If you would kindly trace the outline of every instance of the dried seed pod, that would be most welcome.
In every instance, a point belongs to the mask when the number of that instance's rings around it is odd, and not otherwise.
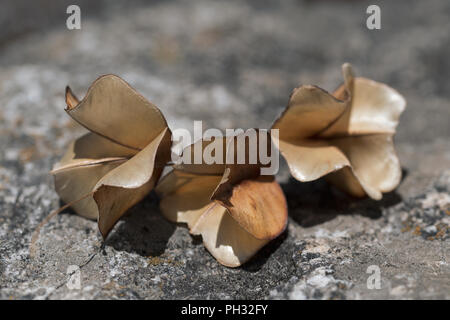
[[[119,77],[112,75],[107,75],[99,78],[92,84],[83,100],[79,101],[68,87],[66,93],[67,113],[75,120],[92,132],[75,140],[70,146],[60,162],[55,165],[53,171],[56,190],[63,201],[70,203],[93,191],[93,196],[74,203],[73,208],[80,215],[97,220],[100,231],[104,239],[126,210],[141,200],[152,190],[159,178],[165,165],[170,158],[171,132],[160,110],[144,98]]]
[[[294,89],[286,109],[273,125],[272,129],[279,129],[279,148],[287,162],[291,173],[298,181],[311,181],[326,175],[328,180],[351,195],[360,197],[367,195],[374,199],[381,199],[382,193],[391,191],[399,184],[401,177],[401,168],[393,146],[393,137],[400,115],[406,107],[406,101],[398,92],[384,84],[363,78],[354,77],[350,64],[343,64],[344,83],[332,94],[313,86],[304,86]]]
[[[261,248],[271,240],[284,231],[287,223],[287,205],[283,192],[273,176],[260,176],[260,169],[263,165],[258,161],[254,164],[250,164],[248,147],[245,151],[245,164],[237,164],[229,159],[235,157],[235,153],[230,151],[238,149],[237,136],[224,138],[215,138],[218,143],[227,146],[227,151],[224,155],[223,164],[182,164],[177,166],[161,180],[156,189],[161,198],[160,206],[164,215],[171,221],[187,223],[191,233],[201,235],[205,246],[212,255],[222,264],[231,267],[238,267],[249,259]],[[200,141],[184,149],[184,153],[190,153],[195,149],[195,145],[201,145],[202,153],[212,142]],[[266,140],[270,143],[270,137]]]

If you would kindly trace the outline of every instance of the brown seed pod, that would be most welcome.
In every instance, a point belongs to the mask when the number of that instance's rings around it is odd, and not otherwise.
[[[214,142],[227,146],[227,151],[224,155],[223,164],[183,164],[174,166],[174,170],[167,174],[157,186],[156,191],[161,197],[160,207],[164,215],[171,221],[186,223],[191,233],[201,235],[205,246],[212,255],[222,264],[231,267],[238,267],[249,259],[262,247],[285,230],[287,222],[287,205],[283,192],[273,176],[260,175],[261,162],[258,160],[254,165],[249,162],[248,148],[245,149],[245,164],[228,163],[224,160],[236,157],[229,147],[234,144],[233,150],[238,149],[237,140],[238,136],[224,138],[215,138]],[[202,151],[210,145],[210,141],[199,141],[185,149],[183,153],[192,153],[196,144],[201,145]],[[266,140],[270,142],[270,137]]]
[[[401,167],[393,146],[393,137],[400,115],[406,107],[406,101],[398,92],[384,84],[363,78],[354,77],[350,64],[343,64],[344,83],[332,94],[313,86],[304,86],[294,89],[284,113],[273,124],[272,129],[279,129],[279,149],[286,160],[292,175],[299,181],[311,181],[326,175],[328,180],[342,190],[354,196],[361,197],[367,195],[374,199],[381,199],[382,193],[391,191],[399,184],[401,177]]]
[[[119,77],[112,75],[107,75],[99,78],[92,84],[83,100],[79,101],[68,87],[66,91],[67,114],[91,132],[75,140],[69,147],[66,153],[53,169],[56,190],[63,201],[70,203],[83,197],[86,193],[93,192],[92,196],[71,205],[77,213],[88,218],[97,219],[100,232],[105,238],[126,210],[141,200],[152,190],[159,178],[165,165],[170,158],[171,133],[163,116],[159,109],[144,98]]]

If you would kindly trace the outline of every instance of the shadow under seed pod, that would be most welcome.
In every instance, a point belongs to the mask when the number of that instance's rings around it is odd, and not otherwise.
[[[176,226],[163,217],[159,211],[155,195],[152,193],[141,202],[129,210],[129,213],[121,220],[123,220],[105,241],[105,246],[110,246],[119,251],[125,251],[131,253],[136,253],[142,256],[159,256],[165,252],[169,240],[176,228]]]
[[[306,228],[318,225],[334,219],[340,215],[349,215],[358,214],[373,219],[379,219],[382,215],[382,210],[395,205],[402,201],[401,196],[395,191],[386,193],[382,199],[377,201],[369,198],[355,198],[348,195],[329,185],[324,179],[303,183],[299,182],[291,177],[288,182],[281,185],[286,197],[288,205],[290,217],[301,226]]]

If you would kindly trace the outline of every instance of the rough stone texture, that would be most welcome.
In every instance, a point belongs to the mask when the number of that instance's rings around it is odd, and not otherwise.
[[[450,298],[449,234],[450,214],[450,81],[449,1],[379,1],[382,11],[382,30],[372,32],[365,28],[367,2],[353,1],[159,1],[151,5],[135,2],[82,2],[82,31],[65,30],[65,7],[49,1],[18,1],[2,4],[0,43],[0,299],[123,299],[214,298],[285,299]],[[397,150],[404,168],[404,178],[399,188],[379,201],[350,199],[321,181],[303,184],[289,178],[284,162],[278,178],[287,196],[290,217],[288,231],[269,244],[253,259],[241,268],[231,269],[219,265],[204,248],[200,239],[192,237],[184,227],[171,224],[161,217],[156,196],[152,193],[119,223],[103,247],[95,223],[67,211],[53,219],[41,232],[37,259],[30,260],[28,249],[32,231],[49,212],[60,205],[48,172],[63,152],[69,141],[84,132],[64,112],[63,92],[67,83],[82,96],[90,83],[101,74],[114,73],[123,77],[162,109],[172,127],[192,127],[192,120],[204,120],[205,128],[268,127],[286,103],[291,90],[300,83],[313,84],[332,90],[341,82],[340,66],[344,61],[352,62],[358,74],[387,83],[400,91],[408,99],[408,108],[402,116],[396,139]],[[81,267],[81,289],[70,290],[67,286],[69,264]],[[372,265],[380,267],[381,289],[367,289],[367,268]]]

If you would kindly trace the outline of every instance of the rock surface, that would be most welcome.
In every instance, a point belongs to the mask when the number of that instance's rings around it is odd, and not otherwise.
[[[450,3],[446,1],[381,1],[382,30],[369,31],[365,26],[367,3],[348,1],[185,1],[132,2],[106,1],[96,3],[81,0],[82,30],[69,31],[65,27],[65,1],[54,8],[52,1],[2,3],[3,19],[0,43],[0,299],[166,299],[233,298],[256,299],[357,299],[450,298],[450,170],[450,97],[449,28]],[[84,132],[64,112],[63,89],[68,83],[80,97],[92,81],[103,73],[119,74],[162,109],[172,128],[193,126],[192,120],[203,120],[205,127],[229,128],[268,127],[285,105],[292,89],[301,83],[318,85],[331,91],[341,82],[340,65],[350,61],[358,74],[389,84],[406,96],[408,107],[401,119],[396,138],[396,147],[404,169],[404,179],[396,191],[385,195],[381,201],[351,199],[321,181],[301,183],[289,178],[284,162],[278,177],[288,200],[290,218],[287,231],[264,248],[242,268],[232,269],[219,265],[204,248],[200,239],[190,236],[185,227],[171,224],[161,216],[154,193],[132,209],[116,227],[103,246],[95,223],[67,211],[54,218],[41,231],[37,258],[30,260],[28,248],[32,232],[47,214],[60,205],[48,172],[62,154],[69,141]],[[68,286],[68,266],[80,267],[81,288],[71,290]],[[371,287],[374,270],[379,272],[381,281],[379,289]],[[22,13],[21,20],[10,17]]]

